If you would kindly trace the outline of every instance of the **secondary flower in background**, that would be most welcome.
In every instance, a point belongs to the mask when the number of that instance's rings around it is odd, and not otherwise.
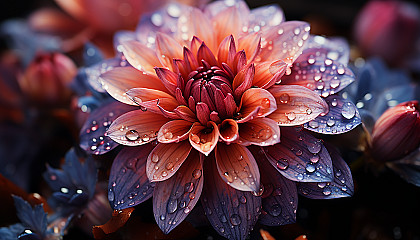
[[[364,55],[368,57],[373,56],[378,56],[382,58],[389,64],[393,66],[402,66],[415,51],[416,45],[419,40],[420,20],[420,9],[414,4],[402,1],[369,1],[359,14],[355,22],[354,31],[355,37],[358,44]]]
[[[101,75],[102,84],[108,93],[120,102],[141,108],[122,115],[113,121],[106,134],[120,144],[137,147],[126,147],[117,156],[111,169],[108,197],[114,209],[122,209],[139,204],[152,196],[156,222],[166,234],[177,226],[191,211],[200,199],[209,220],[218,233],[226,237],[238,239],[245,238],[262,212],[261,221],[269,225],[279,225],[294,222],[296,215],[297,193],[313,198],[332,198],[352,195],[352,177],[345,163],[329,148],[301,127],[292,127],[312,122],[307,128],[314,131],[331,134],[349,131],[359,123],[360,119],[354,105],[335,94],[353,81],[354,76],[346,66],[348,59],[347,47],[338,41],[330,41],[321,37],[310,37],[308,24],[304,22],[285,22],[282,11],[277,6],[268,6],[250,11],[243,1],[220,1],[207,5],[204,10],[173,4],[144,18],[138,27],[136,34],[125,32],[116,36],[116,45],[131,66],[114,68]],[[84,126],[91,131],[82,133],[88,136],[101,125],[119,108],[115,107],[105,110]],[[260,176],[260,169],[270,176]],[[297,189],[295,182],[303,182]]]
[[[44,106],[62,106],[68,104],[70,100],[71,92],[69,88],[70,83],[76,75],[77,69],[72,60],[66,56],[60,53],[46,53],[44,54],[38,54],[35,58],[29,65],[22,76],[20,77],[18,82],[23,92],[30,102]]]

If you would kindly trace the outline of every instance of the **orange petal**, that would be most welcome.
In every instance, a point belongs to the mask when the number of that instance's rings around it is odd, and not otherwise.
[[[151,49],[137,41],[127,41],[122,43],[123,49],[123,53],[129,63],[134,67],[139,70],[144,71],[151,74],[154,74],[154,67],[161,67],[162,65],[159,60],[157,56],[155,51]]]
[[[319,114],[324,113],[328,111],[328,106],[326,102],[317,94],[313,91],[301,86],[295,85],[275,85],[268,90],[270,91],[277,101],[277,110],[268,116],[274,120],[280,125],[285,126],[290,126],[303,124],[316,118]]]
[[[163,125],[160,129],[158,133],[158,141],[162,143],[166,143],[179,142],[184,140],[189,136],[189,132],[192,126],[192,123],[188,121],[182,120],[173,120]]]
[[[155,68],[156,74],[161,81],[161,82],[172,95],[175,95],[177,84],[177,80],[179,76],[175,73],[166,68],[157,68],[159,67]]]
[[[232,119],[225,119],[219,126],[219,128],[220,138],[227,143],[235,141],[238,137],[239,136],[238,132],[239,128],[237,122]]]
[[[271,119],[267,118],[256,118],[245,123],[239,124],[239,133],[240,139],[239,141],[241,145],[249,145],[254,144],[252,145],[266,146],[273,145],[280,142],[280,128],[277,123],[277,122]]]
[[[180,106],[178,106],[174,111],[179,117],[183,119],[191,122],[195,122],[197,120],[196,116],[191,110],[191,109],[186,106],[182,105]]]
[[[253,156],[249,150],[245,147],[241,145],[232,143],[232,144],[227,145],[223,143],[219,143],[215,151],[217,168],[220,175],[225,182],[232,187],[239,190],[244,191],[256,191],[259,189],[260,181],[260,175],[259,171],[258,166]]]
[[[193,124],[192,128],[191,128],[189,136],[189,140],[192,146],[200,152],[208,156],[213,149],[214,149],[218,142],[219,137],[219,133],[217,125],[213,122],[209,121],[207,126],[204,126],[197,122]]]
[[[275,63],[267,62],[263,62],[255,65],[255,75],[253,81],[252,86],[256,86],[260,88],[267,89],[274,85],[276,82],[280,81],[281,78],[284,74],[287,68],[287,64],[281,60],[272,65]],[[276,72],[271,72],[270,69],[274,70],[275,68]]]
[[[235,99],[239,99],[245,91],[249,89],[252,85],[253,80],[255,73],[255,68],[254,64],[251,64],[241,70],[235,77],[232,84]]]
[[[230,35],[224,39],[220,44],[218,50],[217,57],[220,65],[221,67],[222,63],[227,63],[232,69],[232,66],[235,54],[236,54],[236,49],[234,40],[232,35]]]
[[[125,145],[132,146],[141,145],[156,139],[156,135],[161,126],[168,122],[168,119],[159,114],[152,113],[147,111],[138,110],[134,110],[124,114],[117,118],[111,125],[108,130],[106,134],[113,140],[118,143]]]
[[[277,107],[276,104],[276,100],[271,93],[264,89],[256,88],[249,88],[242,96],[240,106],[240,112],[243,118],[245,118],[249,115],[255,113],[256,108],[260,108],[257,114],[257,117],[263,117],[268,115],[275,111]]]
[[[144,88],[133,88],[126,93],[132,100],[132,101],[136,103],[140,106],[144,107],[151,112],[160,114],[161,112],[160,107],[168,111],[173,111],[178,105],[177,100],[172,96],[162,91]]]
[[[240,6],[239,4],[228,8],[215,15],[212,20],[215,27],[215,31],[217,32],[217,42],[220,43],[226,37],[232,34],[234,38],[238,39],[238,37],[242,31],[243,27],[247,24],[247,20],[249,12],[249,9],[246,13],[247,8],[239,8],[243,6]]]
[[[164,66],[173,68],[172,67],[173,60],[174,58],[178,59],[182,59],[183,55],[183,49],[181,45],[174,39],[168,35],[160,32],[159,31],[156,35],[156,49],[158,56],[159,59]]]
[[[174,175],[181,165],[185,160],[189,154],[192,148],[188,141],[183,141],[178,143],[159,143],[150,153],[147,160],[146,171],[148,177],[151,182],[163,181],[169,178]]]
[[[131,67],[118,67],[106,72],[100,76],[100,80],[105,90],[113,97],[119,101],[128,104],[133,105],[137,105],[131,99],[127,97],[126,92],[131,89],[137,87],[155,89],[163,91],[167,91],[166,89],[157,77],[135,69]]]
[[[244,50],[247,56],[249,56],[248,63],[252,62],[257,56],[259,53],[261,49],[261,37],[260,33],[256,32],[252,34],[247,34],[238,39],[238,50]]]
[[[205,42],[208,47],[215,52],[217,46],[216,46],[214,30],[213,29],[212,23],[208,17],[200,10],[196,8],[192,7],[183,14],[183,15],[179,17],[178,24],[178,38],[186,41],[190,41],[194,36],[198,36],[201,40]]]

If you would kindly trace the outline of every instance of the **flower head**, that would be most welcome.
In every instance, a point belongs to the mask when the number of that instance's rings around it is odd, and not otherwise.
[[[142,20],[138,28],[140,37],[117,39],[117,45],[131,66],[115,68],[101,75],[102,84],[109,94],[119,101],[140,108],[117,117],[108,129],[107,136],[120,144],[134,147],[124,148],[115,159],[110,174],[108,198],[115,209],[122,209],[141,203],[153,195],[155,219],[165,233],[169,232],[189,214],[200,198],[211,224],[225,237],[240,239],[246,236],[260,215],[266,224],[276,225],[294,222],[297,192],[313,198],[343,197],[352,193],[351,176],[346,165],[338,160],[337,165],[332,163],[330,153],[321,141],[312,136],[300,126],[314,120],[319,126],[310,130],[333,133],[348,131],[357,124],[358,116],[354,106],[334,94],[352,82],[353,75],[345,65],[348,60],[340,51],[323,47],[327,39],[313,39],[309,34],[310,26],[304,22],[283,22],[283,14],[279,8],[270,6],[250,11],[243,1],[219,1],[208,5],[204,10],[172,4]],[[322,126],[326,119],[319,119],[320,114],[336,124],[337,128]],[[333,171],[343,172],[344,181],[334,180]],[[342,118],[349,121],[350,128],[342,127]],[[322,188],[308,182],[325,182]],[[308,183],[296,187],[295,181]],[[337,191],[322,191],[336,187]],[[142,35],[147,28],[149,35]],[[279,214],[283,207],[286,214]],[[343,182],[345,187],[337,188]],[[280,191],[288,193],[281,196]]]

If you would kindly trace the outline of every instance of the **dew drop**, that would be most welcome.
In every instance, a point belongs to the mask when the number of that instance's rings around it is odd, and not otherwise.
[[[284,104],[289,102],[290,100],[290,96],[286,93],[284,93],[280,95],[278,99],[280,103],[283,103]]]
[[[115,196],[113,191],[111,190],[113,189],[109,189],[108,194],[108,200],[112,202],[113,201],[114,201]]]
[[[220,221],[223,223],[226,223],[227,221],[227,219],[225,215],[223,215],[220,217]]]
[[[135,130],[130,130],[126,132],[125,137],[130,141],[135,141],[139,139],[139,133]]]
[[[356,109],[355,108],[352,104],[348,102],[349,103],[344,104],[342,108],[342,113],[341,111],[342,116],[346,118],[346,119],[350,119],[354,117],[356,113]]]
[[[270,207],[268,213],[269,211],[269,214],[275,217],[279,216],[281,214],[282,210],[281,206],[279,205],[281,204],[276,204]]]
[[[199,169],[195,169],[192,174],[193,178],[196,179],[200,178],[202,174],[202,171]]]
[[[319,125],[318,122],[315,121],[311,121],[307,124],[312,128],[318,128]]]
[[[306,171],[310,173],[313,173],[316,169],[314,165],[309,163],[309,164],[306,165]]]
[[[159,160],[159,158],[157,154],[153,154],[151,160],[152,162],[157,163]]]
[[[301,181],[301,179],[302,181],[304,177],[303,174],[299,173],[297,176],[297,179]]]
[[[163,215],[161,215],[160,218],[161,221],[163,221],[167,218]]]
[[[270,103],[271,103],[269,99],[267,98],[265,98],[261,100],[261,106],[264,108],[269,108],[270,107]]]
[[[301,156],[303,152],[301,151],[303,150],[298,149],[300,150],[297,150],[295,154],[298,156]]]
[[[239,215],[235,214],[234,214],[230,217],[230,221],[232,225],[236,226],[240,224],[241,224],[241,217]]]
[[[278,160],[276,164],[277,167],[281,170],[286,170],[288,168],[289,164],[287,160],[288,159],[283,158],[279,160]]]
[[[320,182],[322,183],[318,183],[318,187],[320,188],[324,188],[326,185],[326,183],[324,182]]]
[[[167,170],[172,170],[174,166],[173,162],[168,162],[165,166]]]
[[[319,153],[321,151],[322,147],[322,145],[320,141],[319,140],[315,140],[314,142],[307,145],[307,147],[309,151],[310,152],[314,154]]]
[[[194,184],[191,182],[189,182],[185,184],[185,188],[184,189],[186,193],[190,193],[193,192],[194,188]]]
[[[291,112],[287,114],[286,115],[288,119],[288,120],[292,121],[296,119],[296,114],[293,112]]]
[[[326,186],[323,190],[323,193],[326,197],[327,196],[331,195],[332,191],[331,193],[331,188],[327,186],[327,188]]]
[[[335,89],[336,88],[340,85],[340,81],[337,79],[332,79],[330,83],[330,87]]]
[[[328,121],[326,122],[329,127],[330,127],[334,126],[335,122],[334,120],[330,118],[331,119],[326,120]]]
[[[243,195],[242,195],[239,200],[240,200],[241,203],[244,204],[248,201],[247,200],[245,196]]]
[[[336,98],[334,98],[331,103],[331,104],[333,107],[337,106],[338,102]]]
[[[184,209],[184,213],[187,214],[192,210],[188,207],[187,207]]]
[[[299,35],[300,31],[300,29],[299,28],[295,28],[294,30],[294,34],[297,35]]]
[[[177,209],[178,204],[177,199],[170,199],[167,204],[167,212],[170,213],[174,213]]]
[[[307,58],[309,59],[307,60],[309,64],[314,64],[315,63],[315,59],[313,55],[311,55]]]
[[[310,159],[311,162],[313,163],[317,163],[319,160],[319,155],[313,155]]]

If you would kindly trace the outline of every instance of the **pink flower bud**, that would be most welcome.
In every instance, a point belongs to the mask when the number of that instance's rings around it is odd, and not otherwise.
[[[401,61],[405,59],[415,48],[415,43],[419,36],[420,22],[420,11],[416,6],[409,3],[398,1],[371,1],[363,8],[356,20],[355,25],[355,38],[358,43],[360,48],[364,55],[369,56],[379,56],[386,60],[391,65],[401,65]]]
[[[19,80],[20,87],[30,101],[32,101],[37,104],[54,105],[56,106],[68,102],[70,99],[71,92],[68,86],[77,73],[77,68],[70,58],[60,53],[48,53],[46,54],[39,54],[29,65],[22,76]]]
[[[375,123],[372,134],[372,156],[379,161],[383,161],[398,160],[420,146],[420,119],[419,106],[417,101],[409,101],[398,105],[385,111],[379,119]]]

